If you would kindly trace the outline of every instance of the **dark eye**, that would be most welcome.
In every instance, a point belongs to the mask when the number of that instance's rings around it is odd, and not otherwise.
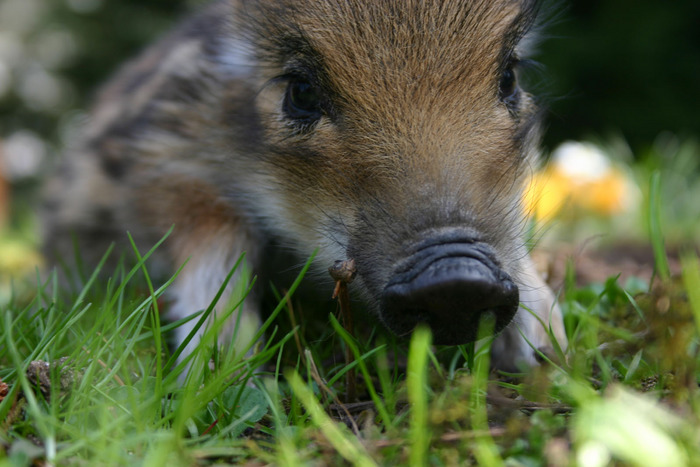
[[[321,94],[319,88],[308,81],[300,78],[292,78],[289,82],[287,87],[284,104],[284,111],[290,118],[307,121],[311,121],[318,120],[321,116]]]
[[[502,101],[508,103],[513,100],[517,92],[517,83],[516,76],[513,65],[509,65],[505,70],[502,75],[499,84],[499,96]]]

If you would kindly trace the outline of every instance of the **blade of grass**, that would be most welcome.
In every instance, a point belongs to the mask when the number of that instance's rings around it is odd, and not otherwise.
[[[160,240],[145,254],[142,257],[129,271],[124,278],[119,286],[114,293],[113,297],[109,305],[111,309],[117,301],[121,299],[123,290],[130,282],[133,277],[143,266],[148,259],[165,241],[171,234],[175,226],[171,226],[170,228]],[[176,274],[177,275],[181,268],[180,268]]]
[[[628,300],[642,320],[646,320],[643,310],[641,309],[636,300],[632,297],[628,291],[623,289],[623,292]]]
[[[688,252],[681,256],[682,276],[683,281],[693,315],[698,336],[700,336],[700,263],[697,257],[694,253]]]
[[[481,319],[478,332],[479,342],[483,345],[476,353],[474,360],[475,365],[472,372],[473,382],[470,398],[470,402],[472,417],[472,426],[476,433],[475,440],[474,454],[477,460],[477,464],[483,466],[504,466],[503,461],[499,454],[498,449],[489,431],[486,403],[486,397],[488,386],[488,379],[490,368],[490,349],[495,321],[493,315],[488,315]]]
[[[199,331],[205,324],[214,311],[215,306],[219,301],[231,279],[244,260],[246,254],[242,254],[228,273],[209,305],[202,313],[198,321],[177,349],[173,353],[165,364],[165,368],[170,368],[176,361]],[[165,379],[171,380],[184,371],[196,355],[192,353],[181,360],[180,362]],[[178,271],[178,273],[185,267],[184,263]],[[175,279],[174,275],[171,280]]]
[[[337,381],[345,375],[350,369],[358,366],[358,362],[354,360],[351,364],[345,365],[335,374],[328,381],[328,385],[331,386]],[[383,344],[361,355],[361,359],[365,360],[372,356],[372,355],[377,354],[381,351],[386,351],[386,346],[387,345]]]
[[[372,400],[374,403],[380,417],[388,430],[393,428],[393,420],[387,410],[386,407],[376,391],[366,364],[361,355],[358,347],[353,337],[349,335],[342,325],[338,321],[332,313],[329,317],[334,329],[345,343],[351,350],[356,360],[365,379],[368,391]]]
[[[382,394],[389,413],[396,413],[396,394],[395,389],[390,372],[390,368],[389,359],[387,353],[387,344],[382,344],[377,347],[377,355],[376,359],[377,375],[382,390]]]
[[[152,313],[150,313],[151,319],[151,327],[154,331],[153,335],[154,339],[156,360],[155,364],[156,378],[156,386],[155,391],[158,395],[162,392],[161,388],[162,382],[163,368],[162,355],[163,348],[160,316],[157,297],[154,290],[153,284],[142,257],[134,240],[131,234],[127,232],[127,235],[133,251],[138,261],[142,266],[142,270],[148,289],[151,299],[152,306],[151,307]]]
[[[661,225],[661,198],[660,191],[661,177],[659,171],[655,171],[651,176],[648,209],[650,238],[652,245],[655,260],[656,270],[662,280],[668,280],[670,277],[670,270],[665,250],[664,240]]]
[[[286,308],[287,304],[301,283],[309,269],[319,250],[315,250],[311,256],[307,261],[298,275],[284,296],[270,315],[272,319],[267,319],[258,331],[249,345],[243,350],[242,354],[247,354],[256,342],[260,340],[266,331],[268,327],[272,324],[279,313]]]
[[[409,437],[411,446],[409,461],[411,466],[427,465],[431,436],[428,420],[428,404],[427,369],[432,337],[429,328],[421,326],[414,330],[411,338],[408,357],[406,382],[408,399],[411,406]]]
[[[276,356],[279,349],[287,343],[293,336],[293,330],[283,337],[280,341],[249,358],[238,358],[230,362],[223,362],[223,366],[202,385],[192,380],[187,380],[180,396],[176,401],[177,405],[176,410],[162,416],[158,424],[165,426],[173,419],[173,430],[182,434],[187,420],[225,389],[233,383],[231,375],[239,375],[241,379],[250,378],[255,370]],[[275,318],[271,317],[264,323],[269,325],[268,321]]]
[[[56,439],[55,432],[52,425],[43,412],[35,395],[32,387],[25,373],[25,365],[14,342],[11,324],[12,320],[9,311],[4,316],[5,327],[4,342],[7,347],[9,355],[14,366],[18,368],[17,375],[18,379],[28,406],[28,410],[34,423],[42,437],[47,462],[53,464],[56,457]]]
[[[88,280],[86,281],[84,286],[81,290],[78,296],[74,302],[73,308],[78,308],[85,298],[93,284],[96,280],[99,274],[111,253],[115,245],[110,245],[107,251],[102,257],[100,261]]]
[[[626,382],[631,381],[631,379],[634,374],[639,367],[643,353],[643,350],[639,350],[635,355],[629,365],[624,376],[624,381]]]
[[[329,417],[318,402],[312,391],[308,388],[296,371],[290,370],[285,375],[294,393],[306,408],[310,415],[311,419],[315,426],[319,428],[324,435],[342,457],[353,465],[364,467],[378,465],[369,455],[364,448],[353,434],[349,433],[347,429],[343,429]]]
[[[282,466],[295,467],[301,464],[301,459],[298,453],[299,449],[295,445],[291,430],[288,429],[289,419],[283,407],[280,398],[280,390],[277,377],[273,380],[267,379],[264,382],[265,389],[263,393],[267,399],[268,403],[274,423],[275,432],[277,439],[276,447],[277,453],[276,459],[278,464]]]

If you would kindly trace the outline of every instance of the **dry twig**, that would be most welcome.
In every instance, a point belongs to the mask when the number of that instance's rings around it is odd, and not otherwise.
[[[342,322],[345,329],[351,336],[354,336],[354,328],[349,295],[348,286],[354,279],[356,275],[356,265],[354,259],[349,259],[344,261],[340,260],[336,261],[334,265],[329,268],[329,273],[336,283],[332,298],[337,298],[339,305],[342,318]],[[346,372],[346,398],[347,402],[351,402],[355,401],[357,397],[356,378],[356,372],[354,368]],[[354,360],[351,349],[346,345],[345,355],[346,365],[350,365]]]

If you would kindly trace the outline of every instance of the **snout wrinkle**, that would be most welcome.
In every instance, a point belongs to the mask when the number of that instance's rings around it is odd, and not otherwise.
[[[495,332],[500,331],[509,323],[518,308],[519,298],[518,288],[508,274],[501,269],[491,248],[485,243],[463,236],[459,238],[429,238],[421,241],[412,249],[413,253],[397,263],[392,276],[384,289],[381,299],[381,316],[386,325],[399,335],[407,334],[421,322],[430,325],[436,344],[455,345],[474,341],[477,337],[479,321],[485,314],[492,313],[495,318]]]

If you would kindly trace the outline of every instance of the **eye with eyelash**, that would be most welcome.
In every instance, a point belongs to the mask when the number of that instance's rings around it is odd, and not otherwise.
[[[519,89],[517,83],[517,78],[515,69],[519,64],[519,60],[510,60],[501,75],[499,83],[499,97],[501,101],[510,106],[515,105],[517,98]]]
[[[313,123],[320,119],[323,113],[322,104],[322,94],[320,88],[310,80],[302,76],[291,75],[287,77],[287,86],[284,99],[283,110],[287,117],[303,124],[308,124]]]

